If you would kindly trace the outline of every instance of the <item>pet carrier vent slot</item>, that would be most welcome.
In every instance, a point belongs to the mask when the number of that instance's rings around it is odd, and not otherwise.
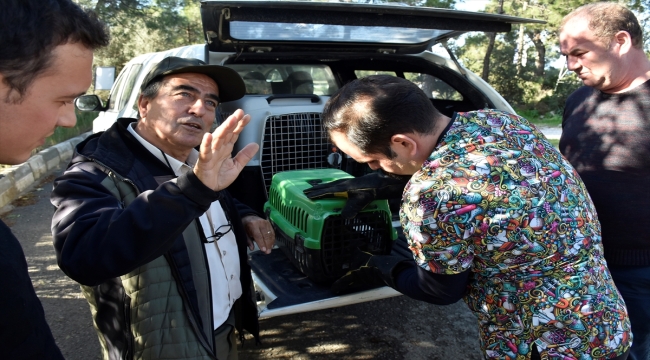
[[[329,168],[326,157],[331,153],[332,145],[328,141],[327,134],[322,130],[321,113],[296,113],[270,116],[266,118],[261,153],[261,168],[267,193],[271,185],[272,176],[278,172],[291,170]]]

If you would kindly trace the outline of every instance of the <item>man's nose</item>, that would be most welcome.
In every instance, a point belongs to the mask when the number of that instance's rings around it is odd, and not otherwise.
[[[197,99],[191,106],[190,109],[190,113],[191,113],[198,117],[202,117],[207,111],[205,104],[205,100],[201,99]]]
[[[66,105],[61,107],[58,116],[56,125],[60,127],[65,127],[70,128],[75,126],[77,120],[74,108],[74,105],[70,104],[66,104]]]
[[[374,171],[379,169],[380,167],[380,165],[373,162],[374,163],[369,163],[368,165],[371,169],[372,170]]]
[[[568,70],[573,71],[574,71],[580,68],[581,67],[576,57],[572,56],[567,56],[566,61]]]

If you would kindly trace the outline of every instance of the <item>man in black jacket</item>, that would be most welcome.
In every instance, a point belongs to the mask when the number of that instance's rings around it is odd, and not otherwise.
[[[234,70],[193,59],[168,57],[153,67],[142,83],[138,106],[140,119],[121,119],[104,133],[95,134],[79,145],[68,169],[55,183],[51,201],[56,207],[52,228],[59,267],[69,276],[80,283],[91,308],[105,358],[118,359],[145,358],[237,359],[234,328],[242,338],[244,329],[259,337],[256,307],[246,249],[253,249],[253,238],[262,251],[270,253],[275,237],[269,222],[230,197],[225,189],[235,178],[257,150],[257,144],[248,144],[232,158],[233,145],[251,117],[238,110],[209,134],[219,102],[240,99],[246,91],[243,81]]]
[[[18,164],[27,160],[34,148],[42,145],[46,137],[52,134],[56,126],[71,127],[75,125],[76,119],[72,102],[74,98],[84,93],[91,83],[93,50],[108,44],[108,35],[105,28],[92,12],[85,12],[70,0],[3,0],[0,15],[0,103],[0,164]],[[0,357],[8,359],[63,359],[45,319],[43,308],[37,297],[28,274],[25,256],[18,240],[4,223],[0,221],[0,297]]]

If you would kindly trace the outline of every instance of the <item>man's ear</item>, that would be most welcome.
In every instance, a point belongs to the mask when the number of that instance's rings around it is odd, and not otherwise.
[[[148,105],[150,101],[150,100],[144,97],[142,96],[144,95],[139,95],[138,102],[138,110],[140,117],[141,118],[145,118],[147,115],[148,109]]]
[[[626,31],[619,31],[614,35],[614,39],[613,40],[619,47],[619,54],[625,54],[629,52],[633,46],[632,43],[631,35]]]
[[[8,104],[19,104],[21,101],[23,96],[16,90],[10,88],[5,82],[5,77],[0,72],[0,102]]]
[[[391,137],[391,146],[392,150],[398,153],[408,157],[413,157],[417,154],[418,148],[418,143],[412,135],[408,134],[396,134]]]

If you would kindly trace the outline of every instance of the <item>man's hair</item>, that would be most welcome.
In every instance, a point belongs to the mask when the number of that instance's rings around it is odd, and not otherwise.
[[[324,129],[329,133],[335,131],[343,133],[350,142],[366,154],[383,154],[391,158],[395,156],[390,147],[391,137],[396,134],[412,133],[429,134],[435,130],[435,122],[441,115],[434,107],[425,93],[415,84],[405,79],[386,75],[374,75],[352,81],[337,91],[325,105],[322,117]]]
[[[589,29],[608,46],[616,33],[620,31],[625,31],[629,33],[631,37],[633,46],[638,49],[643,49],[643,31],[635,15],[630,10],[623,6],[616,3],[604,2],[599,2],[580,6],[564,17],[560,25],[560,33],[562,31],[567,22],[574,18],[583,16],[589,20]]]
[[[91,50],[108,45],[109,37],[106,26],[99,20],[94,12],[84,10],[70,0],[5,0],[0,11],[0,57],[0,72],[4,78],[4,82],[10,90],[5,101],[9,101],[11,92],[16,91],[19,96],[14,98],[15,102],[20,102],[34,80],[47,71],[54,61],[52,52],[57,46],[69,43],[80,43]]]
[[[151,100],[157,97],[158,94],[160,90],[165,84],[167,79],[166,78],[161,76],[157,78],[152,81],[141,91],[141,95],[145,98]]]
[[[160,90],[166,82],[166,77],[158,77],[152,81],[142,90],[140,94],[144,99],[151,100],[155,99],[157,97]],[[137,119],[140,120],[143,118],[140,115],[140,114],[138,110]],[[139,106],[139,101],[138,104]]]

